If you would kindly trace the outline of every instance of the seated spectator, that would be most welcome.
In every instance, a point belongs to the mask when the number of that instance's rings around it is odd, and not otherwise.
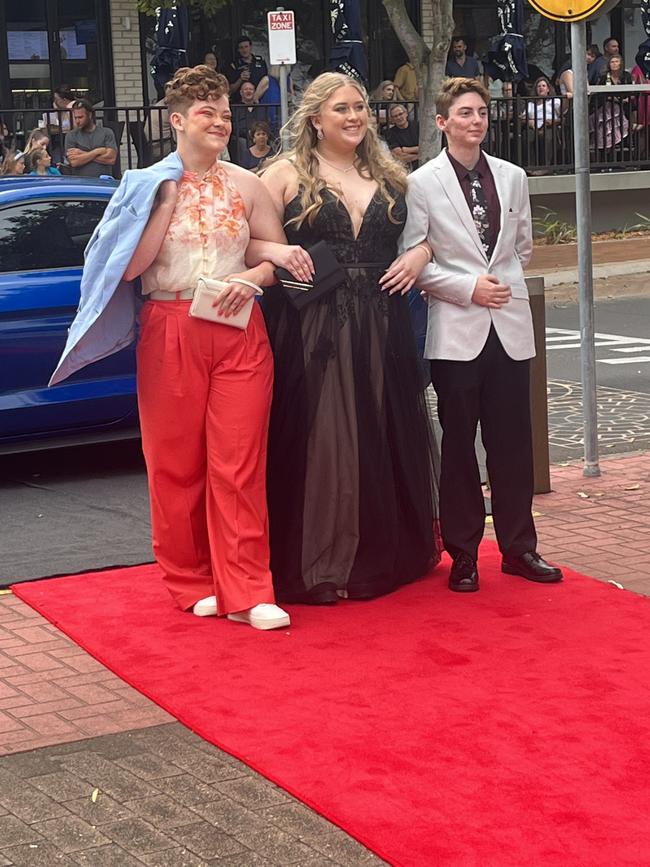
[[[410,121],[406,107],[401,104],[397,103],[390,106],[388,118],[390,125],[385,134],[386,141],[393,155],[410,170],[418,168],[419,142],[419,131],[418,124]]]
[[[418,102],[418,88],[415,70],[412,63],[407,62],[398,68],[393,79],[396,88],[399,92],[404,100],[408,102]]]
[[[273,151],[270,145],[271,132],[269,124],[265,121],[258,121],[253,124],[249,132],[249,139],[250,147],[244,150],[241,155],[242,159],[240,165],[244,168],[251,170],[259,168],[261,164]]]
[[[479,78],[481,74],[480,64],[475,57],[467,55],[467,45],[465,41],[462,37],[453,37],[451,44],[450,54],[447,62],[445,71],[446,77],[456,77]]]
[[[388,123],[388,111],[391,103],[395,101],[402,101],[402,94],[397,90],[393,81],[389,80],[383,80],[370,95],[369,99],[377,121],[379,131],[383,132]]]
[[[25,157],[22,151],[8,151],[4,157],[0,169],[0,175],[5,175],[18,176],[24,174],[25,164]]]
[[[248,149],[249,134],[254,124],[267,119],[267,109],[258,105],[255,101],[255,85],[250,81],[244,81],[239,91],[241,102],[232,104],[231,106],[233,121],[233,133],[231,139],[233,146],[230,154],[233,161],[241,165],[244,151]]]
[[[51,158],[47,150],[43,147],[37,147],[26,153],[25,158],[25,166],[27,173],[31,175],[48,176],[60,176],[61,172],[55,167],[51,166]]]
[[[30,132],[29,136],[28,136],[25,148],[25,154],[26,154],[35,149],[43,148],[47,149],[50,143],[50,139],[49,135],[45,129],[37,128]]]
[[[532,99],[528,101],[526,109],[527,125],[531,131],[528,135],[528,147],[529,165],[538,166],[552,165],[557,163],[560,139],[559,137],[562,114],[562,104],[560,99],[555,96],[549,80],[545,77],[540,77],[534,84]]]
[[[112,168],[117,160],[117,145],[112,130],[106,127],[98,127],[95,122],[91,104],[86,100],[76,100],[73,105],[73,115],[75,127],[65,138],[65,147],[66,159],[71,168],[71,174],[86,177],[95,177],[112,174]]]

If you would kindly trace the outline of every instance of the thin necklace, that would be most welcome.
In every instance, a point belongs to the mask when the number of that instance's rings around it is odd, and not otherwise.
[[[353,164],[346,168],[342,168],[333,164],[323,157],[318,150],[315,151],[317,158],[323,162],[328,166],[344,174],[348,173],[356,167],[356,160]]]

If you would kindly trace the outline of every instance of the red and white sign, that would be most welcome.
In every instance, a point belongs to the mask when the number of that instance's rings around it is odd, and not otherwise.
[[[270,65],[296,64],[295,21],[294,11],[269,11],[267,15],[268,29],[269,57]]]

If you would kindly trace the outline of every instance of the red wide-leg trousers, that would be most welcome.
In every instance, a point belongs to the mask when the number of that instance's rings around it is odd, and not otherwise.
[[[153,550],[170,593],[180,608],[188,609],[200,599],[216,594],[218,614],[227,614],[274,601],[269,559],[266,471],[267,434],[272,393],[273,361],[262,314],[256,303],[247,330],[189,317],[189,301],[147,301],[142,310],[140,339],[137,350],[137,388],[143,448],[146,462],[151,503]]]

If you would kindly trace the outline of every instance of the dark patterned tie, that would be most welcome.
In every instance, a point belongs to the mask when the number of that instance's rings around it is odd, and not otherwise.
[[[470,170],[468,174],[470,181],[470,192],[471,210],[473,219],[486,255],[489,256],[489,242],[490,226],[489,222],[487,198],[481,184],[479,174],[476,170]]]

